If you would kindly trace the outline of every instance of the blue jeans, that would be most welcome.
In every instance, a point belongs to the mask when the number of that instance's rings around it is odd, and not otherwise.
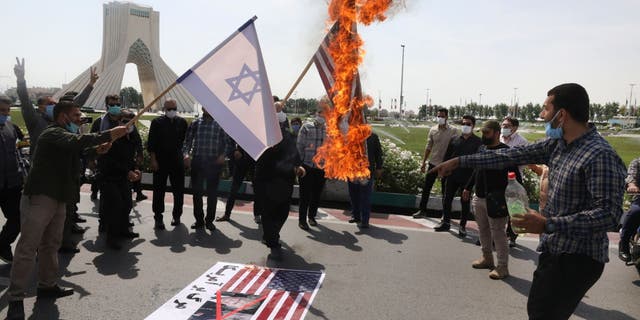
[[[369,223],[371,208],[371,196],[373,189],[374,178],[372,176],[366,184],[348,182],[348,188],[350,200],[352,208],[352,214],[355,219],[360,220],[362,224],[367,224]]]

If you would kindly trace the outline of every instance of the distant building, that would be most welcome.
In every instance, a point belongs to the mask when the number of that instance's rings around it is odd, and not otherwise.
[[[631,128],[640,127],[640,118],[638,117],[626,116],[616,116],[608,120],[609,125],[615,125],[620,126],[623,128]]]
[[[105,109],[104,97],[109,94],[120,94],[126,63],[136,63],[144,104],[146,105],[150,102],[177,79],[176,75],[161,58],[159,50],[159,12],[155,11],[150,7],[127,2],[110,2],[103,5],[103,34],[102,57],[92,66],[97,68],[99,79],[85,105],[98,109]],[[185,112],[193,112],[196,101],[185,89],[178,85],[157,102],[154,109],[159,109],[167,98],[177,99],[178,111]],[[87,69],[54,95],[56,99],[61,97],[66,91],[74,91],[81,92],[89,81],[90,69]]]

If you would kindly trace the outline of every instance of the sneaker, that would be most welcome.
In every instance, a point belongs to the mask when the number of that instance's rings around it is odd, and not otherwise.
[[[501,266],[499,265],[489,273],[489,277],[492,279],[496,280],[500,280],[505,278],[509,276],[509,274],[507,266]]]
[[[197,222],[191,225],[191,229],[201,229],[205,227],[205,224],[202,222]]]
[[[148,195],[147,197],[144,193],[141,192],[138,192],[136,196],[136,202],[140,202],[148,199]]]
[[[360,221],[359,219],[355,218],[351,218],[352,219],[348,220],[348,223],[359,223]]]
[[[254,222],[257,224],[261,224],[262,222],[261,215],[258,215],[254,217]]]
[[[276,261],[281,261],[283,258],[282,249],[279,247],[273,247],[270,249],[270,253],[267,258]]]
[[[459,226],[458,234],[460,236],[458,237],[465,238],[467,235],[466,227],[464,226]]]
[[[225,215],[216,218],[215,221],[218,222],[230,221],[230,215],[228,214],[223,214]]]
[[[214,230],[215,232],[216,228],[212,221],[209,221],[205,223],[205,228],[213,232]]]
[[[52,286],[54,287],[41,287],[37,288],[37,297],[40,298],[59,298],[68,296],[73,295],[74,291],[74,289],[61,287],[57,285]]]
[[[318,224],[316,220],[314,219],[316,218],[311,218],[311,217],[307,220],[309,220],[309,225],[312,226],[317,226]]]
[[[426,212],[427,211],[421,210],[412,215],[413,218],[416,219],[426,218],[427,217]]]
[[[0,249],[0,260],[4,261],[6,263],[12,263],[13,259],[13,255],[11,251],[11,247],[10,246],[6,246],[1,248]]]
[[[302,221],[300,221],[299,224],[299,228],[303,230],[307,231],[309,230],[309,226],[306,222]]]
[[[445,232],[450,230],[450,224],[445,222],[440,222],[434,229],[435,232]]]

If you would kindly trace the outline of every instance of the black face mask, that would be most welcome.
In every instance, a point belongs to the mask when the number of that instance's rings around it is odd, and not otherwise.
[[[494,142],[492,138],[486,137],[484,136],[483,135],[482,140],[483,145],[488,145],[486,146],[493,144],[493,142]]]

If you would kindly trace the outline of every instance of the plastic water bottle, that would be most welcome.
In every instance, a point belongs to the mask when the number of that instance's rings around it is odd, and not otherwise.
[[[508,172],[508,184],[505,190],[505,197],[507,204],[508,211],[513,220],[517,220],[519,218],[513,218],[514,214],[519,214],[523,215],[527,213],[528,204],[529,202],[526,190],[516,179],[516,175],[515,172]],[[522,233],[524,230],[515,227],[513,228],[516,233]]]

